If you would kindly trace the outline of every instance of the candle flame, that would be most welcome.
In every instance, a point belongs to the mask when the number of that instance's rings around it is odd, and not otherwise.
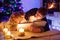
[[[19,32],[24,32],[24,30],[25,29],[21,28],[20,27]]]
[[[9,29],[5,28],[2,30],[6,33],[9,31],[7,30]]]
[[[11,35],[11,32],[9,30],[6,35]]]

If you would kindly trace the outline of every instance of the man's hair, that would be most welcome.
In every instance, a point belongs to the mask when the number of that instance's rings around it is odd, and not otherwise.
[[[30,16],[34,16],[36,13],[38,9],[39,8],[34,8],[30,9],[30,10],[26,12],[25,17],[26,21],[27,19],[28,21]]]
[[[47,13],[47,9],[43,7],[42,7],[38,9],[38,11],[41,15],[45,16]]]

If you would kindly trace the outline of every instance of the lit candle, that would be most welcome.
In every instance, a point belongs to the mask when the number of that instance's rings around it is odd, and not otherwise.
[[[11,32],[9,30],[6,35],[11,35]]]
[[[5,34],[5,38],[11,38],[11,32],[9,31]]]
[[[24,36],[25,32],[24,34],[24,30],[25,29],[21,28],[19,30],[19,36]]]
[[[8,29],[6,28],[3,29],[4,34],[6,34],[8,31]]]
[[[25,29],[21,28],[20,27],[19,32],[24,32],[24,30]]]

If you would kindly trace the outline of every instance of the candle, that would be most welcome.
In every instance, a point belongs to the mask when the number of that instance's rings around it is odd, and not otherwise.
[[[21,28],[20,27],[19,32],[24,32],[24,30],[25,29]]]
[[[26,27],[26,25],[24,24],[18,24],[17,27],[17,31],[20,31],[21,29],[21,31],[25,29]]]
[[[6,35],[9,35],[10,37],[11,33],[9,30]]]
[[[9,31],[5,34],[5,38],[11,38],[11,32]]]
[[[25,32],[24,34],[24,30],[25,29],[21,28],[19,30],[19,36],[24,36]]]
[[[6,34],[8,31],[8,29],[6,28],[3,29],[4,34]]]

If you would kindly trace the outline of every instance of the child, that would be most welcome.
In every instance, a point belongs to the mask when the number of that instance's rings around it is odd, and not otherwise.
[[[6,28],[5,27],[9,29],[11,31],[16,31],[17,29],[17,24],[21,23],[21,22],[23,19],[22,15],[23,17],[24,15],[24,13],[22,12],[14,12],[16,13],[12,13],[9,19],[9,21],[5,22],[1,22],[0,26],[1,24],[2,28]]]
[[[24,13],[22,12],[15,12],[17,13],[13,13],[10,17],[10,21],[9,19],[10,23],[9,22],[10,25],[10,30],[16,30],[17,24],[21,23],[21,22],[23,19]]]

